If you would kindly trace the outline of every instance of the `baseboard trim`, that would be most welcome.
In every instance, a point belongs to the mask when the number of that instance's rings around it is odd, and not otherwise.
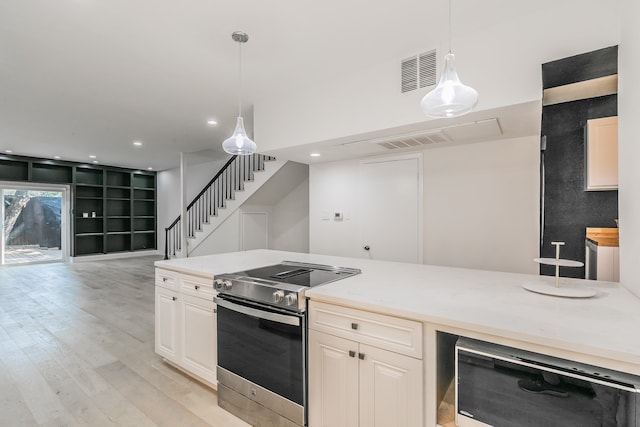
[[[123,258],[129,258],[147,256],[155,255],[160,256],[164,256],[160,251],[153,249],[148,250],[142,250],[127,252],[120,252],[107,254],[87,255],[80,256],[70,257],[69,262],[73,263],[88,262],[106,260],[116,259]]]

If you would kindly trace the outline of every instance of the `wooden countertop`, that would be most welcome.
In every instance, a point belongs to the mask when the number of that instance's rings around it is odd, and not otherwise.
[[[619,228],[603,228],[587,227],[586,230],[586,238],[598,246],[609,247],[619,247]]]

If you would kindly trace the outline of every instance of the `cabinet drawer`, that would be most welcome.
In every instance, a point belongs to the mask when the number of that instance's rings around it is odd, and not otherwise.
[[[421,359],[423,351],[422,338],[422,323],[405,319],[340,306],[310,301],[309,306],[309,328],[374,346]]]
[[[180,290],[182,294],[209,299],[211,302],[216,294],[213,287],[213,279],[209,279],[200,277],[182,274],[181,277],[181,283]]]
[[[164,269],[156,268],[155,271],[155,284],[164,288],[172,290],[179,290],[179,273]]]

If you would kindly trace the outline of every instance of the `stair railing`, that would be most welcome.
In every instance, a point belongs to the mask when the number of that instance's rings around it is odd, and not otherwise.
[[[186,229],[187,237],[195,237],[195,232],[201,230],[203,224],[207,224],[211,216],[217,216],[219,209],[226,207],[227,201],[235,199],[235,191],[243,191],[245,182],[253,180],[254,172],[264,170],[265,161],[275,160],[275,157],[256,154],[244,156],[232,156],[192,201],[187,205],[186,218]],[[165,260],[182,250],[182,234],[181,216],[178,216],[165,230]]]

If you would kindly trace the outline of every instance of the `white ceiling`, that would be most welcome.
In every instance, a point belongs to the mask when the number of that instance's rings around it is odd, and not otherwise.
[[[369,0],[278,0],[269,2],[259,0],[6,0],[0,2],[0,153],[10,149],[15,154],[86,162],[94,154],[101,164],[160,170],[178,166],[180,151],[202,158],[222,157],[221,143],[232,131],[237,113],[238,45],[231,40],[232,31],[244,30],[251,40],[243,47],[244,117],[250,118],[254,98],[277,95],[278,91],[313,84],[351,70],[364,69],[392,57],[401,59],[429,45],[438,46],[446,35],[447,2],[443,0],[389,0],[373,2]],[[470,32],[540,7],[539,3],[502,0],[459,0],[454,3],[454,34]],[[205,125],[210,117],[220,122],[215,128]],[[132,147],[134,139],[144,142],[141,148]]]

